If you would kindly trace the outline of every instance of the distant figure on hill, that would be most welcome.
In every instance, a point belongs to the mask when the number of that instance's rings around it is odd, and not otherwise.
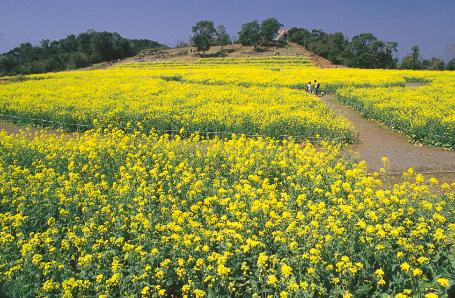
[[[320,87],[320,83],[318,82],[316,81],[318,80],[314,80],[314,94],[317,95],[318,95],[318,91]]]
[[[311,91],[311,82],[312,81],[308,82],[307,87],[307,93],[311,93],[309,94],[313,93]]]

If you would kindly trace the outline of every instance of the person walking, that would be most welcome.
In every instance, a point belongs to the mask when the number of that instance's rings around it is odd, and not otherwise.
[[[308,82],[307,87],[307,93],[311,93],[309,94],[313,93],[311,91],[311,82],[312,81]]]
[[[316,81],[318,80],[314,80],[314,94],[317,95],[318,95],[319,87],[320,89],[320,83]]]

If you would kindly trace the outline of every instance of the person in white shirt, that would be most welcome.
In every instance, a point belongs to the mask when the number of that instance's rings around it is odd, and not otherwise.
[[[311,82],[312,81],[308,82],[307,87],[307,92],[311,94],[312,93],[311,90]]]

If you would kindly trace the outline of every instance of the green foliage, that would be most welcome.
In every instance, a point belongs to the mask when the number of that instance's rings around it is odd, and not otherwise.
[[[117,33],[103,32],[98,32],[90,30],[78,35],[69,35],[64,39],[52,41],[45,39],[41,41],[39,46],[34,46],[30,43],[24,43],[8,52],[0,55],[0,76],[21,74],[40,73],[52,71],[58,71],[89,66],[90,64],[108,60],[121,59],[132,56],[146,48],[162,48],[166,46],[154,41],[144,39],[132,40],[124,38]]]
[[[445,63],[442,59],[435,57],[430,58],[432,59],[424,59],[422,62],[422,67],[423,69],[434,70],[444,70],[445,68]]]
[[[344,64],[352,67],[365,68],[395,68],[398,62],[394,57],[398,44],[395,42],[387,42],[379,40],[372,33],[364,33],[353,37],[351,41],[340,32],[334,33],[327,33],[321,30],[314,29],[310,31],[304,28],[290,28],[288,35],[288,39],[305,47],[312,52],[331,61],[336,64]]]
[[[217,45],[221,46],[221,50],[223,53],[224,49],[223,47],[230,43],[230,36],[226,33],[226,29],[224,25],[218,25],[216,29],[216,41]]]
[[[446,70],[455,70],[455,58],[452,59],[448,62],[446,66]]]
[[[352,67],[371,68],[396,68],[397,64],[397,60],[392,56],[397,50],[398,43],[394,42],[385,42],[378,39],[371,33],[363,33],[353,37],[351,43],[351,52],[350,50],[351,57],[347,64]]]
[[[420,57],[420,51],[418,46],[413,46],[411,49],[413,52],[403,57],[400,67],[402,69],[412,69],[417,70],[421,69],[434,70],[443,70],[445,69],[450,70],[455,68],[455,60],[452,62],[454,66],[451,66],[449,61],[446,68],[445,62],[441,59],[436,57],[432,57],[431,59],[427,59],[421,60]]]
[[[182,80],[182,76],[178,75],[173,75],[171,76],[161,76],[160,78],[166,81],[176,81],[181,82]]]
[[[400,68],[405,69],[412,69],[416,70],[418,69],[422,69],[422,63],[420,60],[420,51],[418,46],[414,46],[411,48],[412,52],[412,53],[403,57],[400,67]]]
[[[269,18],[263,21],[262,20],[260,32],[262,43],[266,45],[273,41],[273,40],[276,36],[279,30],[283,25],[275,18]]]
[[[258,21],[255,20],[250,22],[243,24],[239,33],[239,42],[243,45],[250,45],[254,46],[254,50],[256,51],[257,50],[257,46],[260,40],[261,34],[261,28],[258,22]]]
[[[213,43],[215,38],[216,30],[212,21],[199,21],[196,25],[192,27],[193,36],[192,41],[196,47],[198,51],[202,51],[205,56],[205,51],[209,50],[210,47]]]

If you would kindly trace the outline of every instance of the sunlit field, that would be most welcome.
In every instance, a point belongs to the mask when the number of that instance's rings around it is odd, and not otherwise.
[[[3,120],[62,129],[68,133],[10,134],[0,132],[0,290],[10,296],[123,297],[365,297],[399,296],[434,297],[444,294],[455,274],[455,184],[442,183],[408,169],[398,183],[391,183],[387,175],[388,159],[378,172],[370,172],[365,164],[347,153],[347,143],[355,143],[355,129],[350,122],[327,107],[319,97],[304,92],[307,81],[320,80],[322,92],[335,93],[339,100],[418,141],[453,148],[455,131],[454,72],[428,72],[390,70],[318,69],[303,57],[273,57],[250,59],[208,59],[194,62],[136,63],[123,64],[104,70],[63,72],[28,76],[0,84],[0,113]],[[410,81],[419,82],[422,86],[408,87]]]

